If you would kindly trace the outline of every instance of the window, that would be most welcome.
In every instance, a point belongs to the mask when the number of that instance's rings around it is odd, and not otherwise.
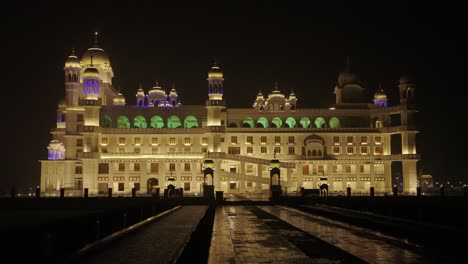
[[[140,148],[139,147],[135,147],[134,149],[134,153],[139,154],[140,152]]]
[[[78,114],[77,117],[77,122],[83,122],[84,120],[83,114]]]
[[[158,148],[152,148],[152,154],[158,154]]]
[[[102,139],[101,137],[101,145],[105,146],[108,145],[108,138],[107,137],[103,137]]]
[[[207,148],[205,147],[206,148],[202,148],[202,152],[207,153]]]
[[[151,173],[158,173],[159,167],[158,163],[151,163],[151,170],[150,168]]]
[[[289,147],[288,150],[288,154],[291,155],[295,155],[295,147]]]
[[[190,191],[190,186],[191,186],[190,182],[184,182],[184,191]]]
[[[171,153],[175,153],[176,152],[176,148],[169,148],[168,152]]]
[[[246,187],[248,188],[252,188],[253,186],[252,182],[248,181],[250,182],[246,182]]]
[[[352,166],[348,164],[349,165],[345,165],[345,172],[348,173],[352,173]]]
[[[267,147],[261,147],[261,154],[267,154]]]
[[[370,172],[370,164],[360,164],[360,173],[365,174],[369,174]]]
[[[169,140],[169,145],[176,145],[176,138],[174,137],[170,137]]]
[[[246,168],[246,172],[247,174],[251,174],[254,173],[254,165],[252,164],[247,164]]]
[[[208,138],[206,137],[202,137],[201,140],[201,144],[204,145],[208,145]]]
[[[184,145],[191,145],[191,138],[189,137],[185,137],[184,140]]]
[[[275,154],[281,154],[281,147],[275,147],[274,150]]]
[[[134,144],[136,145],[140,145],[141,143],[141,138],[139,137],[135,137],[134,140]]]
[[[240,147],[228,147],[228,154],[240,154]]]
[[[118,191],[124,191],[124,183],[118,183]]]
[[[190,153],[191,152],[191,148],[189,147],[185,147],[184,150],[185,153]]]
[[[319,174],[323,174],[324,172],[324,165],[322,164],[318,164],[317,167],[317,171]]]
[[[381,146],[376,146],[375,148],[374,155],[383,155],[383,147]]]
[[[135,172],[139,172],[140,170],[140,163],[134,163],[134,170]]]
[[[333,144],[336,145],[340,145],[340,137],[338,136],[334,136],[333,139]]]
[[[366,136],[362,136],[360,137],[361,145],[367,145],[368,143],[368,137]]]
[[[342,165],[340,164],[333,164],[333,173],[340,174],[342,173]]]
[[[134,188],[136,191],[140,191],[140,183],[134,183]]]
[[[109,172],[109,164],[107,163],[99,163],[98,166],[98,173],[101,174],[108,174]]]
[[[237,140],[237,136],[231,136],[231,144],[237,144],[238,143]]]
[[[83,173],[82,166],[76,166],[75,169],[75,174],[82,174]]]
[[[184,163],[184,171],[189,172],[187,171],[191,171],[191,164],[189,163]]]
[[[346,137],[347,139],[347,145],[353,145],[354,143],[354,137],[352,136],[348,136]]]
[[[354,153],[354,147],[349,147],[348,145],[347,150],[347,154],[349,155],[353,155]]]
[[[253,136],[247,136],[246,139],[246,143],[249,144],[253,144]]]
[[[82,147],[83,145],[83,139],[77,139],[76,142],[76,146],[78,147]]]
[[[221,143],[224,143],[225,141],[224,137],[221,137],[220,140]]]
[[[368,155],[368,147],[364,146],[361,146],[360,149],[361,155]]]
[[[303,168],[303,174],[308,175],[309,173],[309,165],[308,164],[304,164],[302,170]]]
[[[247,147],[247,154],[253,154],[253,147]]]
[[[266,144],[267,142],[267,137],[265,136],[261,136],[261,144]]]
[[[175,163],[170,163],[169,166],[169,170],[171,171],[175,171],[176,168]]]
[[[125,145],[126,143],[126,138],[124,137],[119,137],[119,145]]]
[[[125,171],[125,164],[123,163],[119,163],[118,167],[118,171],[123,172]]]
[[[340,155],[341,153],[341,147],[334,146],[333,149],[333,154],[336,155]]]
[[[126,148],[122,147],[120,147],[119,149],[118,147],[118,152],[121,153],[125,153],[126,152]]]
[[[288,139],[288,143],[290,144],[294,144],[295,142],[295,137],[293,136],[289,136]]]
[[[374,166],[374,173],[377,174],[384,174],[384,164],[380,163],[375,163]]]
[[[159,138],[157,137],[152,137],[151,142],[152,145],[158,145],[159,143]]]
[[[108,153],[108,148],[101,148],[101,153]]]
[[[382,143],[382,137],[380,136],[375,136],[375,140],[373,141],[375,141],[375,145],[381,145]]]
[[[275,144],[281,144],[281,137],[279,136],[275,136],[274,141],[275,139]]]

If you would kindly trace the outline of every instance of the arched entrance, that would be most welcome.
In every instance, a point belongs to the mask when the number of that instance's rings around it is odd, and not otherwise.
[[[158,187],[159,183],[157,178],[149,178],[147,182],[147,192],[148,194],[152,194],[156,192],[156,188]]]

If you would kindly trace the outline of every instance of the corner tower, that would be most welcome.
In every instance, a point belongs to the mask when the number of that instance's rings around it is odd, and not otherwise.
[[[66,101],[66,106],[77,106],[79,97],[80,78],[81,72],[81,65],[80,61],[76,55],[74,48],[71,53],[65,62],[64,70],[65,76]]]
[[[223,80],[224,82],[223,73],[218,65],[214,64],[211,68],[208,73],[208,100],[206,101],[207,115],[207,126],[221,126],[225,124],[222,121],[222,112],[225,107],[225,102],[223,99]]]

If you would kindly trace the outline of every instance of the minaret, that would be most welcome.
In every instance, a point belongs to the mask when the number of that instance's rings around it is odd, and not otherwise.
[[[83,92],[85,99],[92,100],[97,100],[99,96],[99,90],[100,80],[99,71],[94,67],[93,62],[93,57],[91,57],[91,64],[85,70],[83,74]]]
[[[222,117],[221,115],[222,111],[225,107],[225,103],[223,99],[223,83],[224,79],[223,77],[223,73],[220,69],[215,63],[211,68],[208,73],[208,100],[206,101],[207,115],[208,113],[207,120],[207,126],[218,126],[225,125],[221,123]]]
[[[374,97],[373,101],[376,106],[383,107],[387,107],[387,100],[388,102],[387,96],[384,90],[380,87],[379,86],[379,90],[374,93]]]
[[[67,106],[77,106],[78,104],[79,94],[80,78],[81,66],[80,61],[76,55],[74,48],[71,53],[65,62],[64,73],[65,71],[65,80],[66,98],[66,102]]]

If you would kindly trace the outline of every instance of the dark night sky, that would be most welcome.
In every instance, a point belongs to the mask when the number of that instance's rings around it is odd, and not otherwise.
[[[100,32],[100,43],[110,56],[115,75],[114,84],[121,89],[130,104],[135,103],[134,95],[140,83],[146,91],[158,80],[166,90],[174,82],[183,104],[203,104],[206,97],[206,74],[214,57],[225,73],[225,96],[229,107],[250,107],[258,90],[269,92],[277,80],[282,92],[288,93],[293,89],[299,98],[298,107],[327,107],[334,102],[333,89],[339,72],[344,69],[346,57],[350,55],[352,71],[358,74],[370,96],[380,83],[390,96],[390,104],[395,104],[398,79],[403,74],[411,75],[415,79],[419,113],[418,151],[424,158],[419,164],[428,173],[439,179],[467,177],[468,169],[461,166],[467,158],[456,154],[461,145],[462,129],[456,125],[464,107],[455,81],[454,56],[457,51],[456,33],[459,26],[454,11],[456,7],[445,3],[409,6],[405,3],[363,5],[335,3],[328,6],[318,6],[313,3],[287,1],[284,5],[250,1],[245,4],[225,4],[220,1],[207,4],[194,4],[188,6],[183,2],[165,6],[154,2],[150,5],[103,8],[92,2],[91,7],[81,8],[77,2],[72,6],[43,4],[15,7],[5,17],[2,45],[6,45],[4,55],[7,59],[7,85],[2,107],[6,118],[4,125],[8,170],[0,176],[0,191],[7,190],[14,185],[20,188],[38,185],[40,176],[38,160],[47,158],[46,146],[51,138],[49,131],[54,125],[57,103],[65,94],[63,79],[63,63],[74,46],[79,56],[91,45],[94,30]]]

